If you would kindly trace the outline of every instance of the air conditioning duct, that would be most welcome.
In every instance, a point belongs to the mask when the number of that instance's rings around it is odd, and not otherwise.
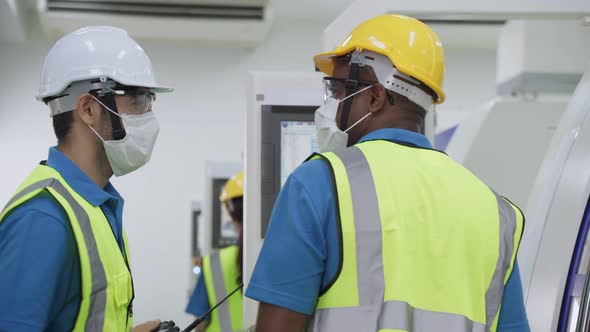
[[[141,39],[159,39],[202,42],[206,44],[214,44],[235,47],[255,47],[264,40],[269,30],[272,17],[267,0],[219,0],[215,1],[197,0],[126,0],[122,1],[90,0],[45,0],[40,2],[39,7],[42,25],[50,35],[59,36],[84,26],[95,25],[111,25],[126,29],[133,37]]]

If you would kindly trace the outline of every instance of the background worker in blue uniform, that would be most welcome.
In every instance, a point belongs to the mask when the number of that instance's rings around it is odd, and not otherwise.
[[[223,249],[219,252],[203,258],[201,272],[194,291],[185,311],[198,317],[203,315],[242,283],[243,231],[243,207],[244,175],[242,170],[226,182],[219,198],[227,210],[232,220],[235,231],[238,236],[238,243]],[[242,291],[231,296],[227,301],[222,304],[202,323],[197,327],[197,331],[218,332],[230,332],[242,330]],[[218,264],[217,269],[214,264]]]
[[[149,58],[141,48],[124,30],[112,27],[86,27],[69,34],[55,43],[46,57],[42,71],[38,99],[49,106],[58,143],[50,148],[47,160],[38,165],[25,183],[32,178],[44,180],[17,192],[0,217],[0,331],[38,332],[89,331],[129,331],[132,327],[134,294],[122,217],[124,200],[109,181],[112,175],[121,176],[134,171],[148,162],[159,131],[158,123],[152,111],[155,93],[173,91],[157,85]],[[134,332],[148,332],[158,327],[159,321],[152,321],[135,327]],[[24,192],[34,188],[30,195]]]
[[[276,200],[268,230],[245,295],[260,302],[256,331],[308,331],[498,331],[525,332],[529,329],[523,302],[521,282],[515,256],[524,221],[521,212],[507,200],[496,195],[466,170],[442,153],[434,150],[424,134],[424,117],[434,104],[445,101],[442,87],[444,64],[442,45],[435,33],[420,21],[401,15],[382,15],[368,20],[357,26],[335,50],[314,56],[315,66],[328,75],[325,80],[327,103],[316,111],[315,123],[321,152],[331,151],[304,163],[291,174]],[[512,249],[498,253],[498,248],[505,243]],[[514,227],[510,230],[502,226],[505,221]],[[444,213],[451,217],[439,218]]]

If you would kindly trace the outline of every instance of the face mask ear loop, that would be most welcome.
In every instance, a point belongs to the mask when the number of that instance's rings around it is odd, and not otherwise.
[[[121,120],[121,116],[118,114],[115,99],[115,94],[111,92],[104,95],[99,99],[95,97],[95,100],[109,111],[110,116],[112,125],[112,134],[113,140],[119,140],[123,139],[126,135],[125,129],[123,128]]]
[[[357,125],[369,116],[373,114],[374,113],[368,113],[356,122],[350,127],[343,132],[346,133],[347,133]]]
[[[365,116],[353,124],[352,126],[342,132],[346,133],[353,128],[363,120],[367,117],[373,113],[367,113]],[[361,93],[364,91],[369,89],[375,85],[371,85],[371,86],[366,87],[354,93],[349,96],[345,97],[341,102],[348,98],[352,98],[353,97],[357,94]]]
[[[104,144],[105,141],[92,126],[88,125],[88,126],[96,135]]]
[[[354,93],[349,96],[347,96],[338,102],[343,102],[350,98],[351,98],[360,93],[364,92],[364,91],[369,89],[375,85],[370,85],[372,86],[368,86]]]

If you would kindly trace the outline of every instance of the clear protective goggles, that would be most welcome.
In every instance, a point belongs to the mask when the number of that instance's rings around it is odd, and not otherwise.
[[[115,90],[115,94],[124,96],[131,99],[131,105],[137,110],[138,114],[143,114],[151,111],[153,103],[156,99],[156,94],[150,91],[133,89],[127,90]],[[122,92],[122,94],[116,93],[120,91]]]
[[[136,114],[143,114],[152,111],[152,106],[156,99],[156,95],[152,92],[144,89],[140,89],[133,87],[126,87],[124,88],[117,88],[109,89],[108,93],[109,92],[117,96],[123,96],[130,99],[130,105],[136,110]]]
[[[352,80],[343,78],[330,77],[328,76],[323,78],[324,88],[324,96],[323,100],[325,104],[330,98],[333,98],[339,100],[345,97],[347,90],[351,91],[355,91],[362,87],[366,87],[371,86],[379,83],[374,81],[356,80]]]

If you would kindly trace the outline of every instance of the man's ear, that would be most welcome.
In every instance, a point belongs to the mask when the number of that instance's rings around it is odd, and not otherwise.
[[[99,112],[101,112],[101,108],[100,104],[96,101],[92,95],[86,93],[79,96],[75,112],[85,125],[91,126],[94,125],[97,120],[99,116]]]
[[[387,93],[385,89],[382,85],[377,84],[370,88],[370,101],[369,105],[368,112],[372,113],[376,113],[383,109],[387,100]]]

